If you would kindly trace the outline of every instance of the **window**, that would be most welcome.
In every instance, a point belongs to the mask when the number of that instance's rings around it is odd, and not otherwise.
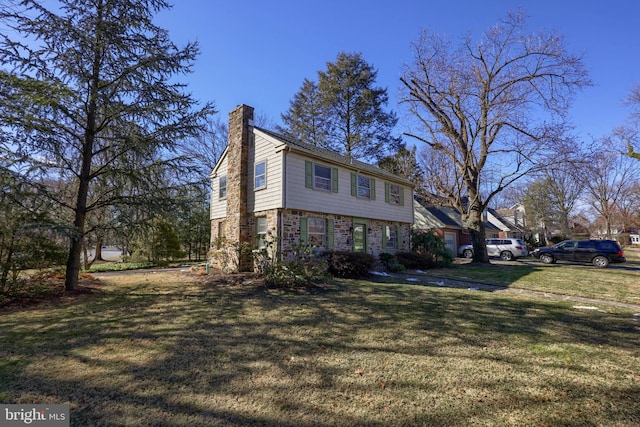
[[[372,200],[375,200],[376,193],[375,188],[375,179],[359,175],[355,173],[351,173],[351,195],[360,198],[364,198]]]
[[[266,161],[264,161],[255,164],[255,182],[254,189],[256,190],[261,189],[266,187]]]
[[[216,249],[221,249],[225,236],[225,221],[221,220],[218,224],[217,236],[213,243],[214,243]]]
[[[394,225],[385,225],[385,239],[386,237],[385,248],[387,250],[393,250],[397,249],[397,244],[398,236],[397,227]]]
[[[256,217],[256,233],[257,249],[264,249],[266,246],[267,224],[267,217]]]
[[[308,217],[300,217],[300,243],[306,245],[310,245],[314,247],[314,251],[321,252],[325,249],[333,250],[334,244],[334,220],[331,218],[326,219],[320,218]]]
[[[577,246],[577,248],[582,249],[594,249],[595,247],[594,242],[590,241],[578,241]]]
[[[219,199],[223,199],[227,197],[227,178],[228,177],[224,176],[219,178]]]
[[[317,189],[331,191],[331,168],[323,166],[318,164],[314,164],[314,188]]]
[[[326,220],[319,218],[308,218],[308,241],[310,245],[321,247],[325,247],[326,225]]]
[[[309,160],[305,160],[305,187],[309,188],[337,193],[338,191],[338,169],[325,166],[320,164],[316,164]]]
[[[370,178],[357,175],[357,197],[363,198],[367,198],[367,199],[371,198],[371,182]]]
[[[398,185],[394,184],[390,184],[389,187],[389,203],[392,204],[400,205],[401,203],[401,199],[400,195],[401,187]]]

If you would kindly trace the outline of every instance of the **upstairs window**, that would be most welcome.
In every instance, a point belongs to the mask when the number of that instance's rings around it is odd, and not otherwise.
[[[404,206],[404,190],[400,185],[391,183],[385,182],[385,202],[391,204],[400,206]]]
[[[357,197],[370,199],[371,195],[371,179],[363,176],[357,176]]]
[[[225,199],[227,196],[227,178],[228,177],[224,176],[219,178],[219,199]]]
[[[400,205],[400,193],[401,189],[399,185],[394,184],[390,184],[389,189],[389,202],[392,204]]]
[[[375,200],[375,179],[353,173],[351,175],[351,195],[360,198],[366,199]]]
[[[336,193],[338,192],[338,169],[312,162],[313,161],[305,160],[305,187],[324,191],[328,191]]]
[[[254,190],[258,190],[266,187],[266,161],[264,161],[255,164],[255,169]]]
[[[314,164],[314,188],[317,189],[331,191],[331,168],[327,167],[318,164]]]

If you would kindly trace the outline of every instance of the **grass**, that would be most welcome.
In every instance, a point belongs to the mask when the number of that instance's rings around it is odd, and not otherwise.
[[[550,265],[544,264],[532,258],[522,260],[513,265],[505,265],[497,262],[490,268],[468,264],[455,265],[451,268],[429,270],[429,276],[447,279],[463,280],[518,289],[524,289],[566,295],[607,300],[630,304],[640,304],[640,249],[627,249],[625,253],[629,261],[623,264],[614,264],[610,267],[605,269],[599,269],[590,265],[561,262]]]
[[[150,262],[102,262],[93,264],[87,271],[91,273],[113,271],[120,271],[140,269],[150,268],[154,267],[154,264]]]
[[[0,401],[15,403],[70,403],[72,425],[256,425],[279,426],[358,425],[377,426],[412,425],[541,425],[630,426],[640,424],[640,327],[634,312],[624,308],[586,309],[566,301],[505,292],[488,292],[401,283],[377,283],[366,281],[337,281],[323,290],[296,292],[266,289],[258,284],[235,275],[220,279],[176,271],[144,273],[110,273],[93,285],[94,293],[20,311],[6,311],[0,315]]]

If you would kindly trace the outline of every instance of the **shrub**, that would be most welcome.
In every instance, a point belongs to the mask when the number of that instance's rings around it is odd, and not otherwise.
[[[375,258],[372,254],[340,251],[328,252],[329,272],[335,276],[345,278],[364,278],[368,276],[369,272],[373,267],[375,263]]]
[[[382,263],[386,269],[389,269],[391,265],[395,263],[395,255],[391,253],[388,253],[384,252],[379,254],[379,258]]]
[[[398,263],[395,254],[389,253],[384,253],[384,252],[379,255],[380,260],[385,267],[386,270],[390,272],[400,272],[405,270],[405,266],[400,263]]]
[[[262,263],[264,267],[263,273],[265,277],[265,283],[267,286],[283,288],[291,288],[302,287],[326,281],[328,266],[326,259],[317,256],[313,251],[314,247],[310,245],[299,244],[293,246],[291,261],[278,261],[275,252],[266,250],[261,252],[262,256],[267,258],[271,261]],[[272,247],[268,242],[267,246]]]
[[[402,265],[408,269],[427,269],[432,267],[434,263],[433,256],[429,254],[413,252],[397,252],[396,257],[397,263]]]
[[[392,272],[401,272],[405,270],[406,269],[404,265],[399,263],[391,263],[388,268],[389,271]]]
[[[451,264],[453,260],[453,256],[446,248],[444,242],[441,237],[430,231],[425,232],[421,231],[412,231],[412,247],[413,251],[430,257],[429,268],[436,264],[447,266]],[[406,265],[404,265],[408,268],[413,268]]]

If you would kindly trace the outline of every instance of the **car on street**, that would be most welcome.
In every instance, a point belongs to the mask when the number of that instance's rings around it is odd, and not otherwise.
[[[514,260],[520,257],[524,257],[528,256],[528,250],[526,244],[521,239],[511,238],[493,238],[485,240],[488,254],[491,257],[499,257],[506,261]],[[465,258],[473,258],[473,245],[461,245],[458,250],[458,254]]]
[[[558,243],[552,246],[535,249],[532,253],[534,257],[547,264],[552,264],[559,260],[576,262],[581,263],[590,263],[599,268],[605,268],[611,263],[621,263],[626,261],[623,250],[617,242],[613,240],[602,240],[591,239],[587,240],[566,240]]]

